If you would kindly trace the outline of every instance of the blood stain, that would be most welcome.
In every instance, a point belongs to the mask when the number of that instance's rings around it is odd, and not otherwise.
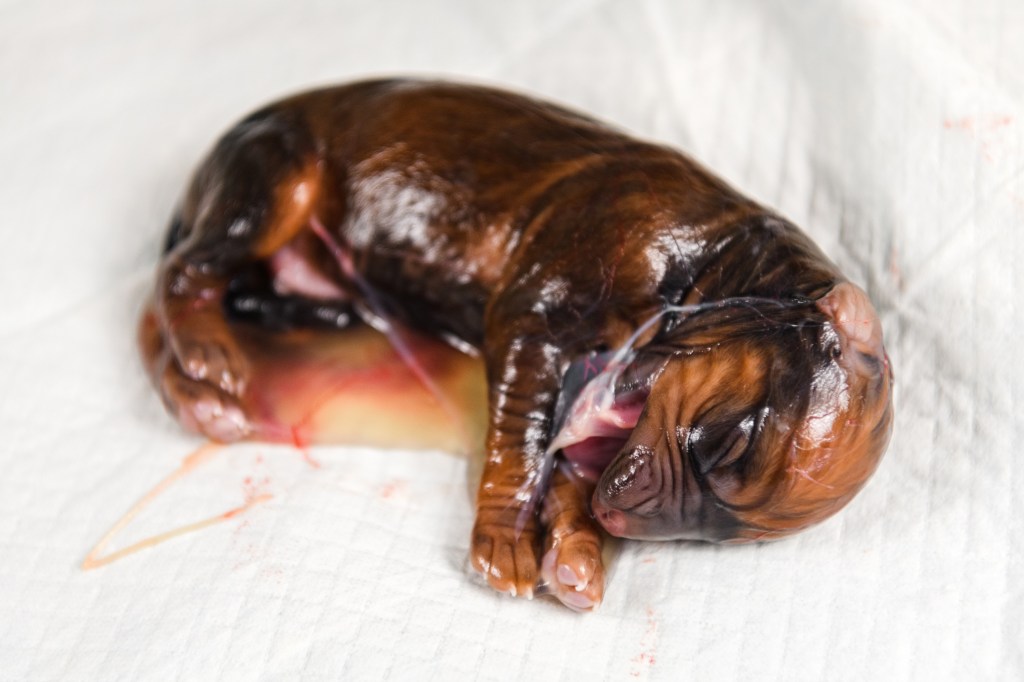
[[[379,494],[382,499],[391,499],[405,490],[406,485],[405,482],[399,480],[397,481],[388,482],[380,487]]]
[[[657,614],[651,606],[646,609],[647,617],[647,628],[640,640],[641,651],[632,660],[634,668],[631,672],[632,677],[639,678],[644,670],[652,668],[656,663],[656,656],[658,640],[658,625]]]

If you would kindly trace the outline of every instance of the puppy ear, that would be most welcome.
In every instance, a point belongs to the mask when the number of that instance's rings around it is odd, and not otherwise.
[[[817,306],[827,317],[848,344],[858,351],[873,356],[880,357],[884,354],[881,325],[876,312],[866,293],[857,285],[847,282],[842,282],[817,301]]]

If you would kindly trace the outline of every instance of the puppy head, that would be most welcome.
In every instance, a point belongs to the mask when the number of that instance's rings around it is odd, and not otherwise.
[[[891,374],[876,313],[862,289],[843,282],[818,301],[779,309],[751,304],[699,314],[641,351],[638,361],[650,368],[653,358],[662,357],[641,415],[624,446],[600,477],[593,499],[594,514],[611,535],[640,539],[684,539],[738,542],[781,537],[821,521],[842,508],[864,484],[876,467],[888,442],[892,423]]]

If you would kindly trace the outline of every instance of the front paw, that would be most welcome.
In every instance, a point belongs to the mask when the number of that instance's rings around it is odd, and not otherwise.
[[[538,561],[536,547],[536,529],[532,524],[518,532],[513,525],[478,522],[473,531],[470,559],[474,570],[483,576],[491,587],[500,592],[532,599],[538,576]]]
[[[601,553],[601,539],[598,531],[593,528],[570,529],[554,527],[548,535],[545,552],[541,565],[541,584],[563,604],[577,611],[589,611],[597,607],[602,600],[604,588],[604,570]]]

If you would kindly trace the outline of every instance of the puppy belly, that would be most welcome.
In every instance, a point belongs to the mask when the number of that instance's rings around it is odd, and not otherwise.
[[[479,452],[486,427],[486,385],[481,362],[435,340],[403,331],[414,358],[433,385],[428,388],[383,335],[366,326],[341,331],[301,330],[281,333],[239,328],[237,339],[253,365],[252,382],[241,403],[254,426],[250,438],[274,442],[355,444],[397,448],[436,449],[459,453]]]

